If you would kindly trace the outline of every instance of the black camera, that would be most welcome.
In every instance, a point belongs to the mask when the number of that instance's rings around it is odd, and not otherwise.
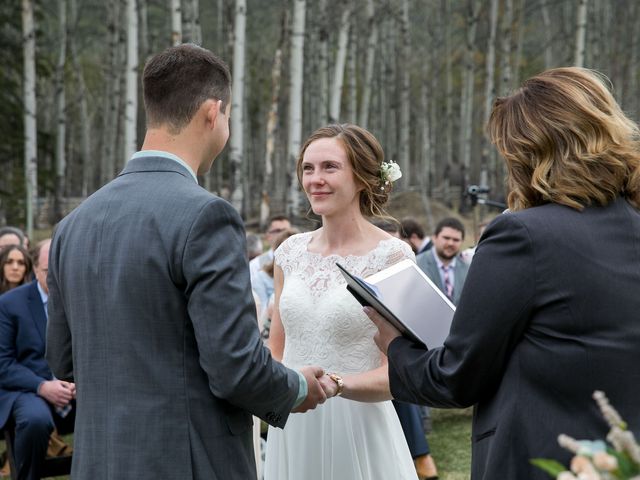
[[[490,193],[490,187],[486,186],[470,185],[467,189],[467,193],[470,195],[486,194]]]

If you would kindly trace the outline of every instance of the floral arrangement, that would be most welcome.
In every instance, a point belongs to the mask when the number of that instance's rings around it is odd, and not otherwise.
[[[381,180],[383,184],[382,188],[384,191],[384,186],[388,186],[392,182],[394,182],[403,176],[400,167],[397,163],[392,160],[387,161],[389,162],[382,162],[380,169]]]
[[[595,391],[593,396],[610,428],[607,438],[608,444],[601,440],[577,440],[567,435],[561,434],[558,438],[558,444],[574,454],[569,470],[555,460],[543,459],[534,459],[530,462],[559,480],[640,480],[640,447],[632,432],[628,430],[627,425],[614,408],[610,405],[609,401],[603,392]]]

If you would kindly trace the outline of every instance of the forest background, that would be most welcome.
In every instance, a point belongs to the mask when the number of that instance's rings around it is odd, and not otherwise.
[[[405,175],[394,187],[398,193],[416,192],[427,206],[432,200],[465,212],[476,198],[505,199],[504,167],[483,133],[493,100],[514,90],[525,78],[552,67],[574,65],[598,69],[611,80],[615,97],[630,116],[637,120],[640,106],[639,81],[640,2],[634,0],[19,0],[0,3],[0,224],[15,224],[29,231],[53,225],[74,206],[117,175],[144,137],[144,124],[139,77],[147,58],[173,44],[192,41],[217,53],[230,64],[233,76],[231,140],[209,174],[199,180],[202,186],[230,200],[249,225],[262,225],[270,213],[285,211],[294,216],[304,216],[308,206],[296,183],[294,163],[302,141],[316,128],[331,122],[353,122],[368,128],[381,140],[387,156],[400,164]],[[468,196],[469,185],[487,186],[491,192]]]

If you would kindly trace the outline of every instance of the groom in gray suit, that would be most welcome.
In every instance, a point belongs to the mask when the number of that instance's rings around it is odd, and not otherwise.
[[[323,372],[319,367],[306,367],[294,372],[272,359],[259,337],[245,254],[245,235],[240,216],[229,204],[198,186],[196,174],[205,174],[229,137],[230,75],[227,66],[210,52],[194,45],[180,45],[155,56],[146,64],[142,78],[148,130],[141,150],[131,158],[120,175],[85,201],[58,225],[51,247],[48,283],[50,290],[47,358],[56,378],[77,382],[77,407],[72,475],[75,480],[130,479],[248,479],[256,477],[251,438],[252,413],[273,425],[283,427],[291,411],[305,411],[326,400]]]

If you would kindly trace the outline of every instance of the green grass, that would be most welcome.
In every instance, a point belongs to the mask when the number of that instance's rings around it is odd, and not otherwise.
[[[452,409],[443,410],[439,409],[431,409],[432,415],[433,431],[427,436],[432,454],[437,466],[440,480],[468,480],[470,476],[471,446],[471,425],[472,409],[466,409],[462,410]]]
[[[472,409],[461,410],[453,409],[444,410],[438,409],[431,409],[433,429],[428,436],[431,452],[436,463],[440,480],[468,480],[470,476],[471,444],[471,423]],[[64,436],[67,442],[72,444],[72,436]],[[55,478],[55,480],[69,480],[67,476]]]

